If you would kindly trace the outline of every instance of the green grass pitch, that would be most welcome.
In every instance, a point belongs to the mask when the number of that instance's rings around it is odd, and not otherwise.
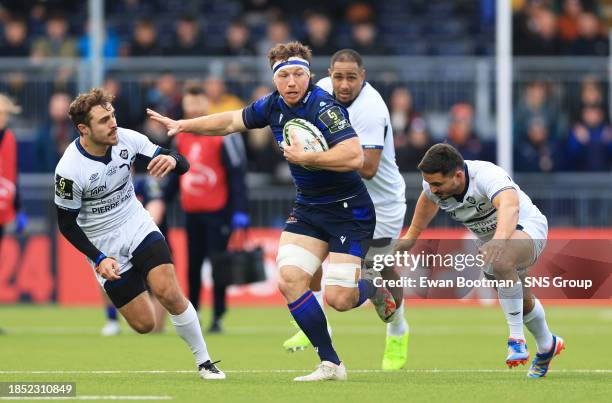
[[[506,327],[501,311],[496,307],[452,306],[411,306],[408,301],[406,312],[411,331],[407,370],[395,372],[379,371],[384,342],[385,328],[372,309],[367,308],[345,313],[328,312],[334,335],[334,343],[349,372],[349,381],[301,384],[292,382],[293,377],[310,372],[318,362],[313,349],[291,354],[281,349],[282,341],[293,333],[288,312],[282,307],[232,309],[227,316],[225,334],[205,336],[214,359],[221,359],[220,367],[228,373],[227,381],[203,381],[198,378],[188,347],[178,338],[169,322],[165,335],[136,335],[124,322],[121,336],[105,338],[98,334],[104,320],[102,310],[97,308],[70,308],[26,306],[0,306],[0,327],[5,331],[0,337],[0,381],[76,381],[78,396],[121,397],[161,398],[179,402],[352,402],[371,401],[400,402],[463,401],[476,402],[609,401],[612,391],[612,306],[559,306],[547,308],[547,318],[553,331],[565,338],[567,348],[554,362],[547,378],[535,380],[525,378],[527,367],[509,370],[504,366]],[[530,352],[535,353],[535,344],[528,334]],[[201,323],[207,324],[209,317],[206,309]]]

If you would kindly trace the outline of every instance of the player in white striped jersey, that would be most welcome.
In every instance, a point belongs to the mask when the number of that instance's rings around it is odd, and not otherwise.
[[[384,101],[376,89],[365,80],[365,71],[361,56],[353,49],[344,49],[335,53],[331,59],[328,77],[322,79],[316,84],[331,94],[348,109],[352,124],[358,136],[364,152],[364,166],[359,171],[375,206],[376,224],[373,241],[366,257],[366,264],[371,265],[374,254],[389,254],[393,248],[393,242],[399,238],[403,223],[406,209],[405,184],[395,160],[395,152],[389,112]],[[402,289],[393,290],[398,308],[387,328],[387,339],[382,368],[386,370],[403,368],[407,360],[408,326],[403,314]],[[293,351],[301,350],[310,344],[301,330],[283,344],[286,350]],[[319,269],[310,286],[322,307],[323,301],[321,287],[321,274]],[[384,278],[398,278],[391,267],[382,272]]]
[[[80,135],[67,149],[57,165],[55,175],[55,201],[60,231],[77,249],[87,256],[98,280],[111,300],[133,329],[140,333],[148,333],[154,328],[155,322],[152,304],[147,291],[147,287],[168,311],[179,335],[186,341],[194,355],[200,376],[205,379],[225,379],[225,374],[218,369],[211,360],[204,341],[196,311],[183,294],[177,282],[168,245],[149,214],[136,198],[130,169],[137,156],[150,160],[147,169],[152,176],[162,177],[173,170],[182,175],[190,169],[187,160],[178,153],[164,149],[150,142],[146,136],[134,131],[117,127],[111,95],[96,87],[88,93],[79,95],[70,105],[69,115]]]
[[[527,374],[531,379],[546,376],[551,359],[564,349],[563,339],[552,334],[548,327],[542,305],[522,280],[526,274],[527,268],[535,262],[543,250],[547,239],[548,227],[546,218],[519,187],[502,168],[489,162],[464,160],[460,153],[449,144],[437,144],[429,149],[418,166],[423,176],[423,191],[417,203],[410,228],[397,246],[397,250],[410,250],[421,233],[427,226],[440,208],[455,220],[465,225],[481,242],[479,253],[483,255],[485,275],[489,279],[505,280],[506,285],[497,287],[499,301],[509,326],[508,353],[506,364],[511,367],[526,363],[529,358],[523,328],[523,323],[536,339],[537,353]]]

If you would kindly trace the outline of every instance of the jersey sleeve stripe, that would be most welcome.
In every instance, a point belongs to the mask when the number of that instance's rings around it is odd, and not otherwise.
[[[511,189],[515,189],[515,187],[511,186],[506,186],[496,191],[492,196],[490,200],[493,201],[496,196],[501,192],[505,190]]]
[[[385,147],[381,145],[362,145],[362,148],[365,149],[382,149]]]

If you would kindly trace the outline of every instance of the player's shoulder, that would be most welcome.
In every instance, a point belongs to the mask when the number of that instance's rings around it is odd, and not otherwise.
[[[65,172],[70,170],[77,166],[80,166],[82,163],[82,154],[78,151],[76,143],[79,139],[77,138],[68,145],[65,150],[63,154],[60,158],[56,166],[56,172],[60,171]]]
[[[147,137],[143,134],[135,130],[130,129],[121,127],[117,127],[117,133],[119,140],[119,142],[130,142],[136,140],[142,139],[143,137],[145,138]]]
[[[478,160],[465,160],[469,175],[473,178],[482,177],[486,177],[491,175],[506,174],[504,169],[493,163],[488,161]]]
[[[353,108],[365,111],[367,110],[368,116],[379,115],[387,116],[389,113],[385,102],[380,94],[372,85],[365,81],[364,85],[359,94],[353,103]]]
[[[328,76],[319,80],[315,85],[319,87],[326,91],[327,93],[332,94],[333,92],[333,88],[331,80],[332,79]]]

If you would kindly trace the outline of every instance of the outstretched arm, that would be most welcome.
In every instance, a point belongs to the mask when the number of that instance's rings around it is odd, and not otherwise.
[[[426,196],[424,192],[422,192],[416,204],[414,213],[411,224],[407,232],[398,242],[395,249],[401,251],[406,251],[412,248],[423,230],[427,227],[438,211],[438,206]]]
[[[225,112],[189,119],[174,120],[162,115],[155,111],[147,109],[148,116],[153,120],[165,126],[168,131],[168,136],[173,136],[181,132],[187,132],[201,135],[216,136],[223,136],[235,132],[241,132],[247,130],[242,117],[242,110],[237,110]]]

